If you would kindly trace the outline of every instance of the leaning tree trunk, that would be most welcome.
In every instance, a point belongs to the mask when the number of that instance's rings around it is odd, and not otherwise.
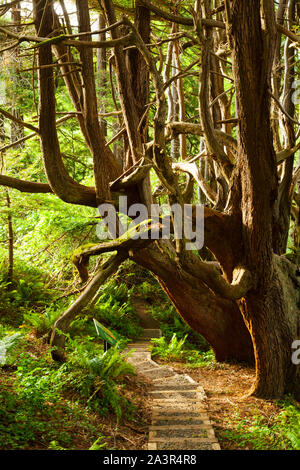
[[[57,319],[53,327],[50,342],[52,350],[51,353],[54,360],[61,362],[65,361],[64,347],[65,349],[65,337],[71,323],[77,314],[81,313],[93,298],[102,284],[104,284],[111,275],[115,273],[120,265],[126,258],[122,253],[120,254],[112,255],[107,261],[103,263],[101,267],[92,280],[88,284],[82,293],[77,299],[64,313],[64,314]]]
[[[155,275],[175,307],[177,311],[187,324],[206,339],[213,349],[216,360],[221,362],[233,360],[250,364],[254,364],[252,341],[236,302],[228,300],[216,295],[177,264],[174,256],[170,256],[170,249],[163,250],[163,244],[159,248],[153,243],[150,247],[137,253],[134,259],[137,263],[151,271]]]

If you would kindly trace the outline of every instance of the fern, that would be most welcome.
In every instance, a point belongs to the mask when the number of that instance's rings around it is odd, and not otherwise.
[[[296,431],[292,432],[287,432],[286,436],[290,440],[291,444],[292,442],[293,450],[300,450],[300,437],[299,432]]]
[[[6,363],[7,357],[7,353],[11,348],[15,346],[19,339],[21,335],[21,333],[16,333],[14,334],[5,336],[1,341],[0,339],[0,365],[2,366]]]
[[[91,357],[88,351],[81,344],[76,344],[76,340],[71,340],[74,349],[70,357],[70,363],[72,367],[71,373],[69,377],[70,384],[76,387],[84,397],[88,397],[87,404],[105,415],[110,407],[116,415],[118,420],[121,418],[124,399],[119,392],[117,383],[123,376],[135,374],[135,370],[132,365],[124,361],[126,355],[120,353],[116,347],[112,347],[107,351],[96,356]]]
[[[125,355],[121,355],[116,348],[111,348],[101,355],[87,360],[86,365],[90,372],[91,372],[98,377],[103,380],[108,379],[117,379],[125,375],[134,374],[135,372],[134,367],[130,364],[124,361]]]
[[[186,334],[182,339],[178,340],[175,332],[172,337],[170,342],[168,343],[165,337],[157,338],[151,340],[154,345],[152,352],[152,356],[158,355],[164,359],[178,359],[182,357],[184,353],[184,346],[187,336]]]
[[[32,311],[25,313],[23,317],[25,323],[33,327],[38,335],[43,335],[49,333],[54,323],[59,316],[61,311],[54,310],[50,308],[43,313]]]
[[[88,450],[101,450],[106,448],[107,444],[106,442],[102,442],[105,437],[101,435],[96,440]]]

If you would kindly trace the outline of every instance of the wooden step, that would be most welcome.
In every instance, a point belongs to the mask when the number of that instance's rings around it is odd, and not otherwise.
[[[144,329],[142,335],[138,338],[141,339],[146,339],[159,338],[163,335],[162,334],[160,329]]]
[[[216,438],[207,412],[205,391],[202,386],[186,374],[177,374],[171,367],[161,366],[151,359],[151,347],[150,338],[161,337],[161,331],[157,329],[145,329],[142,336],[133,343],[127,345],[124,351],[129,353],[126,360],[134,366],[137,373],[150,379],[152,386],[150,393],[152,410],[151,423],[149,430],[148,450],[220,450],[220,446]]]
[[[172,377],[176,375],[173,370],[173,369],[165,367],[160,367],[156,369],[151,368],[151,369],[140,370],[140,372],[141,374],[152,378],[153,381],[158,380],[162,378],[163,377]]]

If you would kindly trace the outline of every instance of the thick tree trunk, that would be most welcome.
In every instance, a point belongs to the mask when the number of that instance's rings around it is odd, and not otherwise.
[[[11,202],[9,192],[6,188],[5,190],[6,196],[6,204],[8,211],[7,221],[8,231],[8,258],[9,262],[8,271],[8,282],[12,282],[13,281],[14,259],[14,245],[13,247],[14,240],[13,225],[11,211],[10,213],[11,207]]]
[[[232,4],[231,28],[238,117],[239,121],[238,177],[241,183],[241,198],[235,211],[241,210],[244,253],[242,260],[252,274],[257,285],[244,296],[241,302],[241,310],[253,341],[256,364],[256,382],[252,391],[254,395],[266,398],[280,397],[286,392],[291,391],[297,395],[299,392],[298,367],[291,362],[293,340],[297,339],[297,311],[290,310],[287,296],[284,292],[282,281],[279,277],[272,245],[272,233],[273,223],[272,216],[278,193],[277,168],[270,124],[270,98],[269,94],[271,69],[276,34],[273,2],[268,1],[262,2],[262,11],[259,0],[250,0],[246,3],[235,0]]]
[[[128,67],[130,75],[132,91],[135,97],[136,101],[137,114],[139,119],[144,119],[140,123],[139,132],[144,143],[148,140],[148,125],[145,113],[146,106],[149,100],[149,73],[148,68],[142,55],[138,49],[134,48],[128,50]],[[145,44],[150,44],[150,11],[137,1],[135,13],[135,25]]]
[[[228,361],[232,360],[254,364],[254,359],[251,338],[245,325],[241,314],[236,302],[228,300],[216,295],[200,282],[186,272],[178,265],[173,256],[169,256],[168,250],[163,250],[153,243],[149,248],[136,254],[134,259],[137,263],[146,268],[156,275],[160,283],[181,316],[189,326],[202,335],[209,343],[214,351],[217,361]]]
[[[292,363],[292,342],[300,336],[297,330],[297,319],[299,319],[300,296],[299,294],[300,282],[297,278],[295,272],[289,279],[287,267],[279,265],[278,260],[273,266],[274,270],[272,278],[267,288],[253,290],[246,295],[241,307],[245,321],[251,333],[253,341],[256,364],[256,381],[251,392],[256,396],[265,397],[280,397],[289,392],[300,398],[299,366]],[[295,283],[298,283],[298,294],[295,288]]]

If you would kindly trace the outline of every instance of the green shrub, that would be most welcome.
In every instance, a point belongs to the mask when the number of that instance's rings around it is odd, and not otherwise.
[[[186,335],[183,339],[177,339],[175,332],[172,337],[169,343],[164,336],[158,338],[154,338],[150,340],[154,345],[152,351],[152,356],[158,355],[163,359],[174,360],[183,359],[184,355],[184,344],[186,339]]]
[[[191,349],[191,345],[186,343],[187,335],[181,339],[177,338],[176,332],[174,333],[170,342],[163,336],[159,338],[154,338],[150,341],[153,343],[152,356],[158,356],[162,359],[167,360],[172,360],[185,362],[189,367],[202,367],[215,364],[214,354],[212,350],[204,351],[200,351]]]
[[[252,416],[241,418],[237,411],[232,417],[227,419],[234,429],[221,431],[219,439],[233,441],[241,448],[249,448],[255,450],[300,450],[300,408],[298,403],[291,397],[287,397],[278,403],[281,408],[280,412],[275,414],[271,419],[267,419],[264,415],[257,413]]]
[[[33,310],[23,315],[24,324],[32,327],[37,337],[47,335],[49,335],[54,324],[57,319],[61,314],[61,311],[52,307],[48,307],[45,312],[38,312]]]
[[[114,331],[125,338],[130,338],[132,339],[140,336],[143,330],[131,302],[132,289],[128,290],[126,285],[124,283],[118,284],[115,280],[111,280],[100,289],[99,296],[94,308],[94,317]]]
[[[7,359],[7,354],[9,350],[15,346],[22,334],[17,332],[9,335],[7,335],[0,340],[0,366],[2,366],[6,363]]]
[[[121,354],[117,347],[112,347],[106,352],[99,353],[95,356],[91,356],[90,352],[87,351],[84,345],[80,344],[76,341],[70,339],[72,346],[72,351],[69,356],[69,361],[67,365],[69,377],[68,381],[71,386],[76,388],[79,392],[87,401],[87,405],[105,415],[109,410],[113,410],[119,420],[121,417],[123,408],[130,405],[128,401],[124,399],[120,392],[122,388],[121,382],[126,375],[135,375],[135,370],[133,366],[125,361],[127,354]]]
[[[199,367],[214,366],[215,364],[215,357],[213,352],[211,349],[207,351],[189,350],[187,350],[185,354],[185,359],[190,367]]]
[[[27,268],[17,260],[14,272],[14,278],[13,282],[7,282],[7,274],[3,267],[0,270],[0,316],[1,322],[17,326],[23,323],[23,315],[34,309],[35,311],[40,312],[53,299],[53,291],[47,288],[42,273],[35,269]]]
[[[92,445],[89,449],[90,450],[101,450],[106,448],[107,447],[107,443],[102,441],[105,439],[106,439],[105,436],[100,435]]]
[[[95,343],[94,338],[89,338],[81,343],[77,340],[67,337],[67,348],[69,355],[69,361],[63,364],[54,363],[47,354],[40,356],[31,353],[25,352],[32,344],[25,338],[23,346],[18,350],[14,360],[16,370],[7,377],[6,382],[2,381],[0,395],[0,449],[19,449],[30,448],[33,443],[38,441],[43,446],[51,448],[55,441],[60,448],[70,448],[73,438],[71,429],[75,422],[79,422],[89,435],[93,435],[93,441],[97,435],[97,430],[93,430],[88,420],[88,412],[96,411],[101,414],[107,414],[109,410],[114,413],[118,420],[125,414],[128,418],[135,410],[133,404],[122,394],[127,375],[135,374],[134,367],[124,360],[126,355],[120,353],[115,347],[104,353],[99,343]],[[5,337],[3,343],[8,347],[17,340],[14,336],[10,335],[10,340]],[[100,439],[95,442],[92,450],[104,448],[105,444]],[[1,333],[7,333],[7,329],[2,328]]]

